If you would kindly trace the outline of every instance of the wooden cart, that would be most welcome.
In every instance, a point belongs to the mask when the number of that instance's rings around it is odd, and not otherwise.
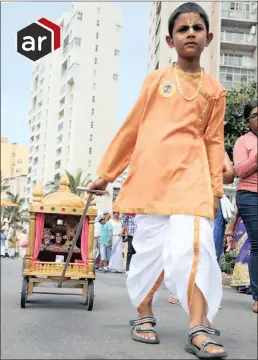
[[[59,190],[44,197],[41,184],[38,181],[33,191],[33,201],[29,206],[30,219],[29,228],[29,240],[22,273],[21,307],[25,308],[28,297],[33,295],[33,293],[42,294],[59,294],[67,295],[67,293],[53,292],[45,292],[33,291],[37,287],[42,286],[47,287],[46,283],[52,287],[57,284],[61,276],[73,237],[84,209],[85,203],[88,196],[86,193],[83,199],[72,193],[69,188],[69,177],[65,174],[60,181]],[[67,269],[62,287],[73,287],[82,289],[82,296],[89,311],[93,310],[94,296],[95,266],[93,253],[94,231],[94,221],[97,215],[97,210],[92,200],[85,219],[85,225],[82,230],[76,247],[73,251],[72,257]]]

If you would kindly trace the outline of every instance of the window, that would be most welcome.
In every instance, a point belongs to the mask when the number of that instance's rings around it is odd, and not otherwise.
[[[93,90],[97,89],[96,88],[96,83],[93,83]]]
[[[77,37],[76,38],[76,44],[77,46],[81,46],[81,38]]]
[[[88,167],[91,167],[91,160],[89,160],[88,163]]]
[[[64,115],[64,109],[59,112],[59,117],[58,115],[59,121]]]
[[[95,102],[95,96],[92,97],[92,102]]]
[[[119,50],[115,49],[114,54],[115,56],[119,56],[120,52]]]
[[[116,24],[118,25],[116,25],[116,30],[117,32],[121,32],[121,25]]]
[[[97,26],[99,26],[99,20],[97,20]]]
[[[22,169],[21,168],[17,168],[16,171],[17,174],[21,174],[22,173]]]
[[[233,79],[233,75],[231,74],[226,74],[226,81],[232,81]]]
[[[64,49],[68,46],[69,42],[69,33],[64,40],[63,45],[63,49]]]
[[[97,14],[100,14],[100,7],[98,7],[97,12]]]
[[[17,164],[22,164],[22,159],[18,159],[17,162]]]
[[[91,127],[92,129],[94,124],[92,120],[91,125]]]
[[[94,115],[94,108],[92,108],[91,115]]]
[[[95,52],[98,52],[98,45],[96,45],[95,48]]]
[[[96,33],[96,39],[99,39],[99,33]]]
[[[92,133],[91,135],[90,133],[90,141],[92,141],[93,137]]]
[[[61,122],[58,126],[58,132],[60,132],[63,128],[63,122]]]
[[[82,20],[82,14],[83,16],[82,12],[78,12],[77,16],[78,20]]]
[[[117,74],[113,74],[113,80],[117,81],[118,79],[118,75]]]
[[[89,154],[92,154],[92,148],[90,146],[89,150]]]
[[[95,58],[94,63],[95,64],[97,64],[98,60],[99,59]]]
[[[93,73],[94,76],[96,76],[96,70],[94,70]]]
[[[68,65],[67,60],[62,64],[61,70],[61,74],[63,74],[67,69]]]

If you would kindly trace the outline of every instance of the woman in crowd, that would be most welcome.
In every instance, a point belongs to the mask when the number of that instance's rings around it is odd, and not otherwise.
[[[228,234],[227,235],[235,245],[236,255],[237,256],[232,277],[231,287],[240,292],[244,293],[248,293],[250,288],[250,280],[249,276],[248,263],[250,251],[250,244],[247,232],[244,225],[243,220],[238,216],[236,220],[230,223],[228,230]]]
[[[122,235],[124,231],[124,227],[121,218],[120,220],[120,215],[118,212],[114,212],[113,215],[112,219],[110,221],[113,230],[112,234],[112,249],[111,256],[109,264],[109,270],[112,272],[118,273],[122,273],[123,269],[123,240]]]
[[[258,123],[258,115],[257,110],[258,100],[256,99],[247,103],[244,110],[244,118],[249,122],[249,132],[239,138],[235,145],[233,154],[234,160],[235,170],[239,178],[236,201],[240,217],[241,217],[246,228],[251,248],[250,250],[249,265],[250,285],[252,294],[254,301],[252,309],[256,314],[258,311],[258,206],[258,194],[257,155],[257,145]]]
[[[105,222],[105,220],[104,216],[101,215],[97,217],[94,226],[94,254],[95,264],[95,268],[99,270],[102,270],[102,263],[100,255],[100,237],[102,228]]]
[[[20,258],[24,259],[25,255],[26,255],[26,251],[28,244],[28,237],[27,230],[25,229],[23,229],[22,233],[19,238],[19,254]]]

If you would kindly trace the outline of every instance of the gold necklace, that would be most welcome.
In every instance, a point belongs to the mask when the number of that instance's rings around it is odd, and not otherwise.
[[[190,101],[194,100],[198,95],[199,94],[202,87],[203,79],[203,69],[201,69],[200,76],[200,83],[196,92],[193,96],[189,98],[184,95],[183,90],[179,82],[177,70],[177,67],[175,63],[173,67],[173,68],[175,75],[177,86],[179,91],[181,95],[185,100]],[[193,74],[190,74],[183,72],[184,71],[180,69],[185,75],[190,76]],[[194,74],[192,75],[196,75],[198,74]]]

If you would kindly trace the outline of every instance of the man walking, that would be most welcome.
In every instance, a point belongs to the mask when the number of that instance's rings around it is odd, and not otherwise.
[[[129,273],[130,263],[133,255],[136,253],[132,244],[134,235],[136,230],[136,225],[134,216],[124,215],[122,218],[123,223],[125,228],[125,234],[127,235],[128,247],[127,257],[126,268],[126,274],[128,274]]]

